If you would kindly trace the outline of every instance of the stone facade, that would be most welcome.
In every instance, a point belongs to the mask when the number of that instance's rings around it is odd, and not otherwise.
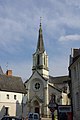
[[[50,117],[51,115],[51,113],[48,107],[49,102],[51,98],[52,93],[55,97],[55,101],[56,103],[61,105],[63,104],[67,105],[68,103],[68,95],[67,97],[68,91],[67,93],[68,89],[68,81],[69,77],[67,76],[56,77],[52,77],[49,75],[48,62],[48,56],[45,50],[44,45],[42,31],[41,23],[40,22],[39,34],[37,47],[36,51],[33,55],[33,59],[32,74],[31,76],[25,83],[26,88],[27,92],[27,116],[29,112],[35,112],[39,113],[41,117]],[[66,87],[66,90],[64,91],[63,87]],[[59,86],[60,84],[60,88]]]
[[[1,68],[0,73],[0,118],[1,118],[6,115],[15,116],[22,117],[22,116],[26,117],[26,109],[25,109],[26,107],[25,102],[26,104],[25,100],[26,96],[26,90],[23,83],[21,78],[20,77],[12,76],[12,71],[10,70],[7,71],[6,74],[3,73],[1,67],[0,70]]]
[[[72,96],[71,95],[72,99],[73,114],[73,120],[80,120],[80,49],[72,49],[72,54],[70,56],[70,64],[69,69],[71,80],[71,86],[72,86],[71,90]]]
[[[17,93],[13,92],[0,91],[0,118],[4,116],[4,115],[17,116],[21,116],[22,114],[22,94]]]

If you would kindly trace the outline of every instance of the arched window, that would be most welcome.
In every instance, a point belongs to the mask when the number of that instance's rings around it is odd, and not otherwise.
[[[45,64],[45,55],[44,57],[44,66]]]
[[[40,57],[41,56],[37,55],[37,65],[39,65],[40,61]]]
[[[39,106],[39,104],[37,100],[35,100],[33,104],[35,105],[33,106]]]

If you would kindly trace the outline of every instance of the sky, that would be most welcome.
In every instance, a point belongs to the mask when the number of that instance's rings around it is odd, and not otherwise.
[[[80,0],[30,0],[0,0],[0,65],[2,68],[4,73],[6,73],[6,70],[9,69],[13,71],[13,75],[22,77],[22,80],[25,81],[31,76],[32,72],[33,59],[32,58],[33,53],[35,53],[37,45],[39,30],[40,21],[40,17],[42,17],[42,21],[40,22],[42,23],[43,37],[45,49],[48,55],[49,63],[49,74],[52,76],[61,76],[68,75],[69,60],[69,56],[71,53],[71,48],[80,48]]]

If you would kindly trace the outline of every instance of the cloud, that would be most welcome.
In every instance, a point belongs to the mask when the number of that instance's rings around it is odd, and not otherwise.
[[[33,48],[36,49],[36,45],[38,37],[38,33],[40,18],[41,15],[42,19],[42,25],[44,41],[46,43],[45,46],[47,46],[49,52],[48,55],[51,55],[52,58],[58,56],[55,61],[53,60],[52,61],[50,64],[50,73],[54,74],[64,74],[64,71],[65,73],[67,65],[65,68],[66,62],[61,55],[65,50],[67,54],[70,47],[69,43],[67,47],[67,48],[63,46],[62,45],[59,41],[75,41],[79,41],[80,39],[80,34],[79,36],[80,28],[80,0],[46,0],[46,3],[44,0],[42,1],[38,0],[32,1],[34,0],[25,1],[27,0],[13,0],[15,1],[7,0],[1,0],[0,3],[0,58],[5,61],[10,61],[13,66],[12,65],[12,69],[14,69],[14,74],[22,76],[27,76],[31,75],[29,74],[31,70],[31,66],[29,66],[23,67],[26,65],[31,65],[31,63],[28,63],[27,60],[33,61],[30,59],[30,55],[36,51],[33,51],[32,53]],[[20,62],[18,65],[16,62],[16,61]],[[61,51],[60,56],[59,55],[59,51]],[[24,64],[24,60],[25,58],[26,62]],[[0,63],[2,64],[2,60]],[[7,51],[5,52],[2,51]],[[58,59],[59,61],[56,60]],[[74,29],[74,33],[73,31]],[[63,63],[64,61],[64,65]]]
[[[80,0],[66,0],[66,3],[72,6],[79,6],[80,8]]]
[[[76,34],[75,35],[71,35],[61,36],[59,39],[59,41],[80,41],[80,35]]]
[[[65,55],[61,56],[59,54],[59,57],[54,56],[54,60],[53,58],[49,60],[49,71],[50,75],[57,76],[69,75],[68,74],[68,67],[69,63],[67,62],[69,61],[67,56],[63,56]]]

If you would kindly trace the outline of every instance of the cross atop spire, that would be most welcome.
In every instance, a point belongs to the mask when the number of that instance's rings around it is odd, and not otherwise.
[[[40,19],[40,24],[39,33],[37,46],[37,51],[42,52],[44,52],[45,51],[44,46],[43,38],[42,29],[41,20],[41,16]]]
[[[40,22],[39,31],[38,40],[36,52],[33,54],[33,65],[32,69],[33,73],[36,71],[40,73],[41,75],[42,76],[49,79],[49,75],[48,64],[48,56],[45,50],[44,45],[43,37],[42,30],[41,17],[40,18]]]
[[[42,17],[40,17],[40,27],[41,25]]]

